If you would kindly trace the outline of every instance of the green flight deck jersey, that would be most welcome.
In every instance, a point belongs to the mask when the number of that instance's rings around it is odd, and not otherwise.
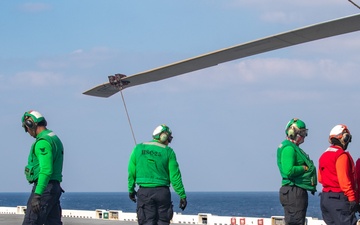
[[[172,148],[154,140],[149,142],[146,142],[136,145],[131,154],[128,167],[128,189],[129,193],[134,193],[135,183],[142,187],[149,187],[170,186],[170,183],[177,194],[182,198],[186,198],[186,195],[179,166],[176,157],[175,153]]]
[[[63,157],[63,146],[61,141],[58,137],[53,131],[46,129],[41,132],[37,135],[36,140],[32,145],[28,158],[28,164],[25,168],[25,172],[26,178],[29,183],[37,182],[35,193],[41,195],[44,191],[47,185],[50,180],[62,181]]]
[[[317,175],[316,168],[313,162],[309,157],[300,147],[288,140],[284,140],[280,145],[277,150],[277,162],[282,178],[282,186],[289,185],[295,185],[304,189],[312,192],[316,192],[317,179]],[[308,167],[308,171],[304,171],[304,165]]]

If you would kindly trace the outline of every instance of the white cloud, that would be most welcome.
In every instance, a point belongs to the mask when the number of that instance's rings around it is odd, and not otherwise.
[[[233,6],[237,6],[240,7],[244,5],[249,5],[256,6],[259,8],[265,7],[269,8],[290,7],[288,8],[297,7],[309,7],[322,6],[331,7],[344,4],[343,3],[343,1],[335,0],[319,0],[315,1],[311,0],[296,1],[280,0],[273,1],[269,0],[240,0],[242,1],[237,0],[229,1],[229,5]],[[270,4],[268,3],[271,2]]]
[[[68,68],[69,67],[69,63],[68,63],[64,60],[58,60],[44,59],[39,61],[38,60],[37,64],[39,67],[39,68],[47,70],[58,69]]]
[[[73,51],[68,54],[63,56],[59,56],[52,58],[41,59],[37,63],[40,69],[52,70],[56,69],[75,68],[91,68],[103,62],[112,58],[114,53],[109,49],[105,47],[95,47],[87,51],[82,49],[78,49]]]
[[[358,60],[358,54],[357,54],[360,50],[360,41],[359,37],[360,35],[360,31],[355,32],[319,40],[313,42],[305,43],[306,47],[302,48],[296,48],[297,53],[300,54],[311,56],[311,57],[316,56],[332,56],[341,54],[345,57],[340,57],[339,60],[341,60],[344,58],[349,59],[348,57],[356,56],[353,58]]]
[[[114,52],[105,47],[95,47],[89,50],[77,49],[65,55],[59,55],[51,57],[45,57],[37,60],[32,63],[35,65],[35,69],[21,70],[13,73],[7,72],[0,75],[0,90],[4,90],[15,89],[21,87],[30,87],[28,88],[36,87],[57,86],[78,85],[84,83],[83,76],[85,72],[83,71],[91,71],[98,66],[103,66],[114,58]]]
[[[235,66],[232,70],[237,71],[238,74],[243,74],[242,80],[248,82],[262,82],[274,79],[275,78],[285,78],[289,76],[302,79],[305,81],[318,80],[320,79],[324,82],[332,82],[349,83],[359,80],[356,71],[360,70],[360,66],[356,64],[344,62],[345,63],[338,62],[332,59],[310,60],[304,60],[281,58],[259,58],[243,61],[230,66]],[[347,78],[339,80],[338,77]]]
[[[54,73],[55,72],[42,72],[31,71],[27,72],[21,72],[10,78],[9,81],[10,82],[12,86],[16,87],[17,86],[29,86],[29,87],[33,86],[37,87],[42,86],[52,86],[62,84],[64,81],[62,75]]]
[[[19,6],[20,10],[25,12],[29,12],[33,13],[46,11],[51,9],[51,5],[50,4],[40,3],[24,3]]]
[[[295,23],[295,22],[303,24],[309,23],[313,23],[317,21],[321,21],[323,19],[331,19],[335,15],[340,17],[353,14],[358,12],[358,9],[354,6],[348,1],[330,0],[315,0],[317,1],[309,0],[298,1],[278,0],[274,1],[266,0],[234,0],[229,2],[228,1],[229,7],[235,8],[234,7],[242,8],[246,7],[251,9],[252,11],[256,11],[259,13],[259,17],[262,21],[272,23],[279,24],[277,23],[286,24]]]
[[[296,13],[292,12],[276,11],[271,11],[267,12],[264,12],[261,16],[261,20],[268,22],[275,23],[280,23],[285,24],[283,23],[290,24],[296,22],[297,22],[300,20],[302,20],[300,16]]]
[[[84,52],[83,49],[76,49],[78,50],[74,50],[74,51],[70,53],[71,55],[76,54],[80,54]]]
[[[110,59],[113,57],[113,53],[109,48],[105,47],[95,47],[88,51],[87,51],[80,49],[74,51],[70,53],[69,57],[65,60],[69,60],[70,65],[71,64],[79,67],[90,68],[97,64]]]

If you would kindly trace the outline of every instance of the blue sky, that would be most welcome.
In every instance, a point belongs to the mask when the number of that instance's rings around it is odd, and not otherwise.
[[[332,0],[276,1],[259,0],[197,1],[114,1],[84,1],[0,1],[0,81],[1,125],[0,160],[2,185],[0,192],[30,191],[31,185],[27,184],[23,172],[31,145],[34,139],[24,132],[21,126],[21,117],[25,111],[33,109],[41,112],[48,121],[48,128],[54,130],[61,138],[65,147],[64,178],[62,185],[66,191],[127,191],[127,162],[134,144],[120,93],[107,99],[82,95],[82,92],[107,81],[107,76],[116,73],[130,75],[224,48],[305,26],[359,13],[359,9],[347,1]],[[359,108],[360,32],[353,33],[253,56],[172,78],[126,89],[123,93],[137,142],[150,141],[152,132],[157,125],[165,123],[172,129],[174,138],[171,144],[175,151],[182,171],[184,185],[187,191],[278,191],[281,180],[276,164],[276,149],[285,136],[284,127],[291,118],[297,117],[305,121],[309,130],[309,135],[301,146],[307,152],[317,165],[319,157],[328,145],[327,138],[332,126],[341,123],[347,124],[353,135],[353,143],[348,147],[355,160],[360,156],[360,122],[358,116]]]

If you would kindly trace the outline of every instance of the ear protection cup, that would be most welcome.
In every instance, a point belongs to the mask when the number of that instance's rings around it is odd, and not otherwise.
[[[31,129],[34,128],[35,124],[31,119],[26,119],[25,122],[24,122],[27,127]]]
[[[290,127],[288,131],[288,137],[292,139],[296,138],[295,137],[295,132],[293,127]]]
[[[164,132],[162,133],[161,133],[159,138],[160,142],[164,143],[165,142],[168,140],[168,134]]]
[[[351,142],[351,135],[347,133],[344,133],[342,139],[345,144],[347,144],[347,143]]]
[[[296,118],[294,118],[290,120],[287,125],[286,132],[287,136],[291,139],[294,140],[295,138],[295,130],[293,126],[294,122],[295,124],[298,119]]]

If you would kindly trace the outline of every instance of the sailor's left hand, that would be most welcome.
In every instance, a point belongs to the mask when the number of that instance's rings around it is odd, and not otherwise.
[[[359,204],[355,201],[350,201],[350,205],[349,209],[351,213],[356,212],[359,210]]]

